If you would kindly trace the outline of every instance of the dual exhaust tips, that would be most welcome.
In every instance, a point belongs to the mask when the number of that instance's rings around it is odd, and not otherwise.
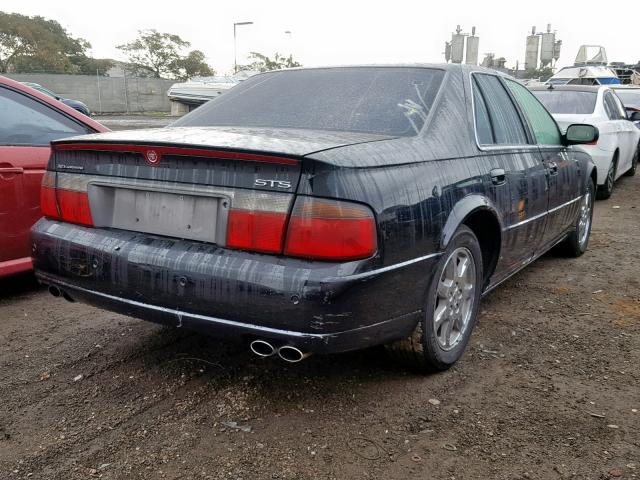
[[[276,354],[283,360],[290,363],[298,363],[311,355],[311,352],[304,352],[294,346],[286,345],[277,347],[265,340],[255,340],[250,343],[250,348],[253,353],[260,357],[269,357]]]
[[[68,301],[69,302],[75,302],[75,300],[65,291],[61,289],[54,285],[50,285],[48,288],[49,293],[53,296],[57,298],[61,297]]]
[[[253,353],[260,357],[270,357],[277,354],[282,360],[291,363],[297,363],[305,359],[312,354],[309,352],[304,352],[294,346],[288,345],[277,347],[268,342],[269,341],[259,339],[251,342],[250,348]],[[50,294],[55,297],[61,297],[70,302],[76,301],[65,291],[54,285],[50,285],[48,288]]]

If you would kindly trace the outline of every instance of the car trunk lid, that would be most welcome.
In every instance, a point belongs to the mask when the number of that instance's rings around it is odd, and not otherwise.
[[[62,219],[96,227],[120,229],[227,245],[231,238],[247,249],[276,253],[282,250],[282,238],[300,176],[302,157],[306,154],[337,147],[388,138],[379,135],[263,129],[215,128],[195,128],[189,127],[113,133],[86,136],[55,142],[43,193],[53,199],[49,213],[51,217],[57,209]]]

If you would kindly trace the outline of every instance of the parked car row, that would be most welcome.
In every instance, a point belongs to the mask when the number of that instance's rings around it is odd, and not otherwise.
[[[557,86],[550,85],[529,88],[554,117],[562,130],[574,123],[586,123],[596,126],[599,131],[599,140],[592,145],[585,145],[581,147],[589,153],[597,168],[598,174],[598,197],[604,199],[609,198],[613,191],[615,181],[624,174],[632,176],[636,172],[640,147],[640,130],[632,123],[640,120],[640,111],[634,111],[629,113],[616,93],[621,93],[607,86],[583,86],[577,85]]]
[[[54,296],[80,301],[139,318],[216,335],[243,336],[255,354],[297,363],[312,353],[332,353],[385,344],[393,356],[421,370],[445,370],[461,358],[474,326],[481,297],[555,246],[573,257],[587,251],[597,184],[608,189],[601,171],[606,153],[616,153],[613,177],[636,166],[629,153],[638,142],[620,118],[603,118],[614,105],[619,116],[623,105],[609,99],[610,89],[557,88],[532,92],[514,79],[491,70],[465,65],[422,65],[293,69],[255,75],[166,128],[108,133],[99,124],[77,124],[77,137],[51,130],[51,155],[41,184],[41,218],[32,229],[29,249],[38,278]],[[580,112],[564,112],[564,95],[579,103]],[[12,84],[5,84],[7,99],[26,94]],[[553,119],[555,115],[578,114],[579,118]],[[70,121],[69,112],[54,109]],[[574,94],[594,93],[594,99]]]

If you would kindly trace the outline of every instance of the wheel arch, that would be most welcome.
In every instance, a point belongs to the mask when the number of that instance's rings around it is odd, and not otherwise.
[[[495,207],[489,199],[482,195],[468,195],[455,204],[448,217],[443,228],[440,245],[442,251],[446,248],[454,234],[461,225],[465,225],[472,230],[478,239],[482,253],[483,267],[483,279],[486,286],[496,267],[501,252],[502,238],[502,223]]]
[[[592,164],[587,172],[587,174],[585,177],[585,184],[583,187],[583,191],[586,191],[587,186],[586,181],[588,181],[588,179],[591,179],[596,189],[598,186],[598,174],[597,167],[593,164]]]

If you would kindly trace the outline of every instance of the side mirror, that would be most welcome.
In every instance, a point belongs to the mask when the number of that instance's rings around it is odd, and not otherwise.
[[[596,143],[599,137],[599,130],[595,126],[584,124],[572,124],[567,129],[565,136],[566,143],[569,145],[584,144],[592,144]]]
[[[640,111],[632,111],[634,112],[630,112],[628,116],[628,119],[633,122],[637,122],[640,121]]]

